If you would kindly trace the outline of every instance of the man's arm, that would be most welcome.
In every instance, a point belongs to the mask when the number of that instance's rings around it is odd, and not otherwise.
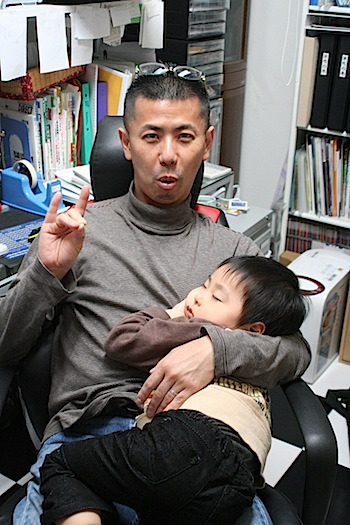
[[[271,337],[242,330],[227,331],[217,327],[206,325],[205,330],[209,335],[176,348],[165,357],[150,371],[150,375],[142,387],[138,395],[138,403],[143,404],[151,392],[156,389],[150,403],[147,408],[147,414],[150,418],[157,412],[179,408],[190,395],[207,386],[215,376],[224,376],[233,375],[239,379],[263,387],[272,387],[279,383],[286,382],[300,376],[306,369],[310,361],[310,352],[308,344],[299,333],[292,336],[276,337]],[[171,389],[179,394],[175,397],[168,393]]]
[[[247,381],[257,386],[268,388],[274,387],[275,385],[288,382],[302,375],[310,363],[311,355],[309,345],[299,332],[292,335],[275,337],[242,330],[225,331],[213,326],[207,325],[205,331],[209,336],[214,346],[215,366],[215,376],[222,376],[234,375],[236,379]]]
[[[70,271],[81,249],[83,243],[85,222],[84,215],[89,194],[89,189],[87,185],[82,191],[76,207],[63,214],[56,215],[60,199],[60,194],[54,194],[40,232],[38,242],[31,246],[9,291],[0,301],[0,365],[8,365],[16,363],[28,353],[36,341],[42,329],[44,322],[55,306],[65,298],[75,286],[75,278]]]

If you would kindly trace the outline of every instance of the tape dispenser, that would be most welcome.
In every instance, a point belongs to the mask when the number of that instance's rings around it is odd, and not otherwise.
[[[2,193],[2,202],[16,208],[29,212],[41,215],[45,215],[48,209],[52,196],[57,192],[61,191],[61,182],[57,179],[44,182],[37,174],[33,166],[29,161],[23,159],[15,162],[12,168],[7,168],[1,171]],[[61,200],[58,210],[66,208]]]

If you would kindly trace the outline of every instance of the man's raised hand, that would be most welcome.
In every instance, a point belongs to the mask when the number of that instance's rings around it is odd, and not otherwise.
[[[81,191],[77,204],[65,213],[57,214],[61,194],[58,193],[53,196],[39,235],[39,249],[38,253],[40,261],[56,278],[62,279],[72,267],[76,260],[81,250],[84,241],[86,221],[84,217],[86,208],[88,202],[90,191],[89,186],[84,186]]]

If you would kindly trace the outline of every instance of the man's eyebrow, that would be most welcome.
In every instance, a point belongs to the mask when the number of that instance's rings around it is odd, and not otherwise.
[[[192,130],[196,132],[199,131],[197,127],[190,123],[185,123],[173,129],[177,132],[182,131],[188,129]],[[141,128],[142,131],[148,130],[161,131],[165,128],[161,127],[151,123],[145,123]]]

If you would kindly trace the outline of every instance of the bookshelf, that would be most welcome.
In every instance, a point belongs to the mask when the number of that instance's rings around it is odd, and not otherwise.
[[[280,253],[286,249],[301,252],[321,243],[327,243],[350,249],[350,127],[347,122],[350,117],[348,113],[350,86],[350,9],[333,6],[327,7],[308,6],[306,0],[304,5],[305,13],[300,30],[300,49],[297,67],[296,84],[284,196],[284,210],[282,216]],[[340,85],[338,75],[342,58],[344,68]],[[323,77],[320,82],[321,55],[325,61],[323,65]],[[344,45],[349,45],[349,50],[344,49]],[[326,48],[329,43],[334,48]],[[328,76],[328,86],[324,83]],[[336,88],[339,94],[336,99]]]

